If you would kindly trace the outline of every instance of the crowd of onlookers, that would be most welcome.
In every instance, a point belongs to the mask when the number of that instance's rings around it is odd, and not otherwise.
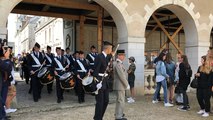
[[[200,107],[200,110],[196,113],[201,115],[204,117],[208,117],[209,115],[210,110],[211,106],[210,103],[210,99],[212,95],[213,89],[213,49],[211,48],[210,47],[207,54],[201,57],[201,64],[198,68],[196,73],[194,74],[193,75],[192,70],[190,64],[189,64],[187,56],[185,55],[178,54],[177,56],[178,60],[177,63],[174,62],[168,50],[163,50],[155,60],[154,62],[155,66],[155,73],[157,85],[152,102],[153,104],[157,103],[162,100],[161,99],[160,94],[161,85],[163,89],[164,103],[165,108],[166,107],[170,107],[174,106],[174,102],[178,105],[182,105],[177,109],[181,111],[186,111],[190,110],[190,105],[187,93],[187,90],[191,82],[191,78],[193,78],[193,80],[196,84],[196,90],[197,100]]]
[[[12,53],[12,47],[5,46],[2,42],[3,41],[0,41],[1,45],[0,43],[0,119],[2,120],[6,120],[10,119],[10,116],[6,116],[7,113],[15,112],[18,109],[12,109],[11,106],[12,101],[16,95],[15,81],[14,78],[14,65]]]

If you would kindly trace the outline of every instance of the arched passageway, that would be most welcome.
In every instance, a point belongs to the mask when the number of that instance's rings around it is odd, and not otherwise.
[[[145,36],[146,38],[145,51],[145,55],[147,59],[145,59],[145,64],[150,64],[145,66],[145,68],[150,68],[153,70],[149,70],[145,69],[145,91],[147,94],[152,93],[154,92],[155,82],[153,75],[154,77],[154,70],[152,69],[153,65],[152,66],[154,58],[156,58],[160,51],[167,48],[172,55],[174,59],[175,60],[176,60],[176,56],[178,53],[185,54],[189,57],[188,58],[193,70],[196,70],[198,65],[198,60],[193,59],[197,57],[197,53],[194,51],[197,51],[197,48],[195,47],[198,43],[198,34],[195,22],[193,18],[189,13],[189,11],[188,11],[182,7],[177,5],[165,5],[155,10],[147,23]]]

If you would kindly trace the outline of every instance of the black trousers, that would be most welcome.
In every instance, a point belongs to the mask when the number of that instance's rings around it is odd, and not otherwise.
[[[41,96],[42,85],[37,77],[37,75],[32,75],[31,78],[31,83],[32,87],[33,97],[34,101],[39,101],[37,100],[42,97]]]
[[[199,89],[198,87],[197,92],[197,99],[201,109],[203,109],[201,110],[205,109],[205,112],[210,112],[210,108],[211,104],[210,105],[211,92],[211,88],[203,89]]]
[[[59,79],[60,78],[56,78],[56,89],[57,99],[63,100],[61,99],[63,99],[63,95],[64,91],[61,87]]]
[[[79,104],[80,103],[85,101],[84,97],[85,99],[85,94],[81,80],[77,79],[78,80],[77,85],[78,99]]]
[[[107,107],[109,102],[109,90],[107,89],[100,89],[98,95],[95,96],[96,100],[95,113],[94,120],[102,120]]]
[[[52,92],[53,82],[49,84],[47,84],[47,89],[48,93],[51,93]]]
[[[180,93],[184,94],[183,95],[183,106],[186,107],[189,105],[188,96],[185,89],[181,88],[180,89]]]
[[[26,84],[28,84],[29,83],[29,79],[30,75],[29,70],[25,68],[24,71],[24,76]]]

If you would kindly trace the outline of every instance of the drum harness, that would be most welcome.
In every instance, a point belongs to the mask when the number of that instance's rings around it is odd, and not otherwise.
[[[32,65],[32,67],[40,67],[38,69],[34,71],[34,73],[38,72],[40,69],[41,71],[41,69],[45,63],[46,61],[45,59],[44,62],[41,64],[39,60],[37,59],[33,53],[31,55],[34,60],[35,61],[37,65]],[[32,74],[31,73],[31,75],[32,75]]]
[[[52,61],[50,57],[46,54],[45,55],[46,57],[51,64],[52,62]],[[50,67],[52,65],[47,65],[45,66]]]
[[[65,69],[60,62],[61,61],[58,61],[56,57],[54,59],[56,62],[59,68],[56,68],[56,70],[60,70],[64,72],[67,71]],[[60,78],[61,78],[63,77],[59,75],[55,75],[58,76]],[[72,71],[71,73],[73,74]]]

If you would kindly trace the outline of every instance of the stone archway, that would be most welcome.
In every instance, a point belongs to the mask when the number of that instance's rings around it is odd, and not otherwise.
[[[153,6],[149,7],[148,5],[145,6],[146,14],[144,18],[146,20],[146,24],[147,24],[150,18],[155,11],[161,8],[165,8],[165,9],[169,10],[177,16],[181,23],[182,23],[185,35],[185,54],[188,56],[189,62],[194,72],[195,71],[196,71],[198,66],[200,62],[200,56],[203,55],[204,51],[207,51],[208,45],[203,44],[202,46],[201,43],[199,36],[199,29],[198,29],[200,25],[198,21],[200,14],[198,13],[194,13],[193,8],[194,10],[194,4],[192,3],[189,4],[191,5],[186,4],[185,1],[170,0],[163,0],[161,1],[155,1]],[[148,80],[145,80],[145,85],[146,83],[145,87],[146,85],[147,87],[146,81]],[[145,74],[145,79],[148,78],[146,76]],[[145,38],[145,33],[143,37]],[[145,30],[145,29],[146,28],[142,29]]]
[[[194,59],[199,57],[198,54],[198,53],[200,49],[198,45],[199,45],[198,31],[197,27],[199,26],[199,23],[197,19],[199,18],[199,13],[197,13],[195,14],[193,10],[194,6],[192,2],[190,5],[188,5],[183,2],[179,2],[175,1],[175,2],[168,1],[168,2],[165,1],[160,4],[153,5],[155,6],[149,9],[152,11],[147,11],[146,17],[151,16],[154,12],[155,11],[160,8],[165,8],[171,11],[178,17],[181,22],[182,23],[185,34],[185,41],[186,39],[185,48],[185,53],[188,57],[189,61],[191,64],[193,70],[195,71],[197,68],[199,61],[198,59]],[[145,22],[148,23],[148,22],[149,21]]]

